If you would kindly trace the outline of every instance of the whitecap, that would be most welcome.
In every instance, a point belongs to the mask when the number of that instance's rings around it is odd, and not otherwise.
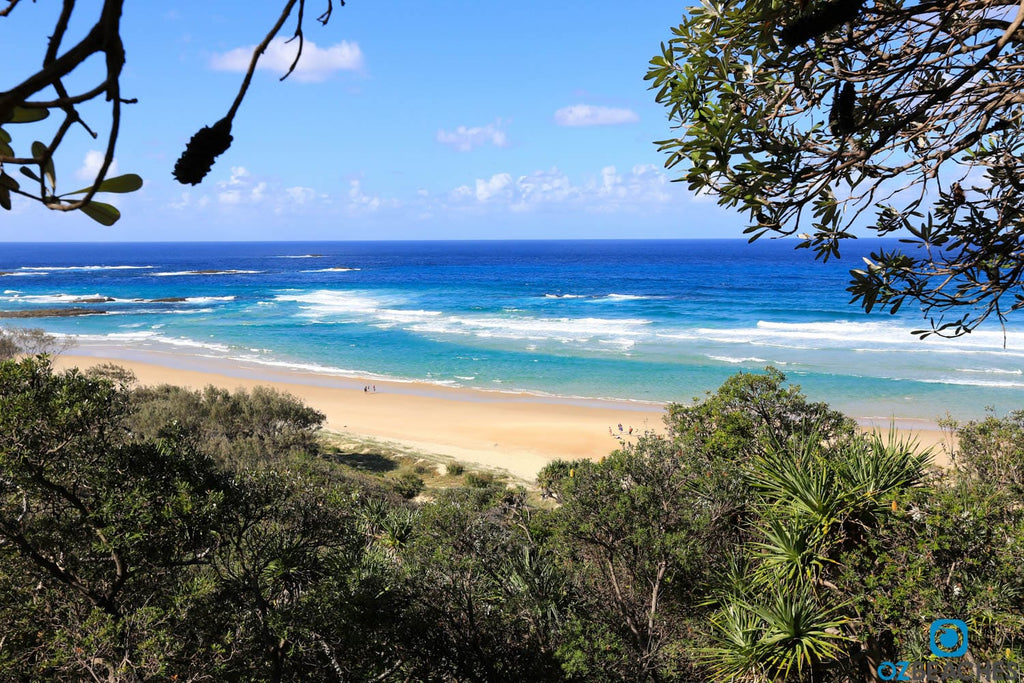
[[[349,272],[360,271],[362,268],[336,267],[332,267],[328,268],[307,270],[300,271],[303,273],[313,273],[336,272]]]
[[[18,270],[29,272],[36,271],[89,271],[112,270],[123,270],[152,269],[156,266],[148,265],[144,266],[128,265],[87,265],[83,266],[54,266],[22,267]]]
[[[769,362],[765,359],[757,357],[735,357],[715,355],[707,355],[709,359],[732,364],[749,363],[747,362],[766,363]]]
[[[151,275],[160,277],[177,276],[231,275],[242,274],[258,274],[264,272],[256,270],[241,270],[233,269],[223,270],[212,269],[208,270],[171,271],[154,273]]]

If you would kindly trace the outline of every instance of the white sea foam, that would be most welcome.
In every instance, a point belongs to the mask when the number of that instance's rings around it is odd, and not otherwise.
[[[206,342],[184,337],[174,337],[151,331],[140,331],[136,332],[115,332],[102,335],[82,334],[74,337],[84,343],[95,343],[116,342],[120,344],[139,344],[144,346],[165,345],[216,352],[221,355],[229,354],[233,348],[225,344],[213,342]]]
[[[652,321],[641,319],[582,318],[548,318],[528,316],[503,317],[491,316],[441,316],[437,320],[420,323],[411,327],[411,331],[423,333],[473,335],[477,337],[535,341],[552,340],[563,343],[579,343],[609,338],[628,339],[632,342]]]
[[[707,355],[709,359],[732,364],[751,363],[766,363],[769,362],[765,359],[757,357],[735,357],[716,355]]]
[[[15,272],[3,272],[0,276],[5,277],[15,277],[22,276],[20,277],[31,276],[44,276],[49,274],[49,272],[39,271],[19,271]]]
[[[689,335],[699,339],[722,343],[802,349],[818,349],[827,348],[863,351],[902,351],[932,353],[992,353],[1008,356],[1024,355],[1024,335],[1018,334],[1009,336],[1004,350],[1002,333],[995,331],[977,331],[970,335],[954,339],[939,339],[932,337],[923,340],[911,334],[911,328],[888,322],[859,322],[845,321],[802,323],[789,323],[758,321],[755,327],[727,328],[701,328],[666,337],[684,339]]]
[[[121,310],[103,311],[102,315],[191,315],[215,312],[213,308],[201,308],[199,309],[180,309],[176,310],[156,309],[139,309]]]
[[[222,302],[233,301],[237,298],[233,295],[228,295],[224,296],[217,296],[195,297],[187,297],[184,303],[203,303]]]
[[[211,270],[207,271],[202,270],[174,271],[152,273],[152,276],[157,277],[180,276],[230,275],[241,274],[258,274],[264,272],[256,270],[240,270],[236,269],[222,270]]]
[[[304,254],[302,255],[283,255],[275,256],[275,258],[294,259],[321,258],[325,257],[320,254]]]
[[[554,341],[565,344],[603,341],[623,347],[631,347],[652,323],[648,320],[636,318],[560,317],[543,317],[516,314],[488,315],[446,314],[440,311],[399,307],[406,301],[399,297],[376,295],[353,291],[318,290],[310,293],[276,295],[274,301],[297,302],[303,310],[300,315],[322,322],[364,322],[383,328],[399,326],[411,332],[427,335],[455,335],[491,339]]]
[[[610,301],[627,301],[648,300],[664,297],[658,297],[643,295],[622,294],[614,293],[603,295],[562,294],[549,294],[542,295],[546,299],[586,299],[593,302]]]
[[[86,265],[84,266],[54,266],[22,267],[18,270],[28,272],[49,271],[91,271],[114,270],[133,270],[152,269],[156,266],[148,265],[144,266],[128,265]]]
[[[970,386],[996,388],[1024,388],[1024,382],[1001,381],[993,380],[969,379],[949,377],[942,377],[940,378],[921,378],[916,380],[924,383],[935,384]]]
[[[1023,375],[1024,371],[1017,369],[985,368],[961,368],[956,370],[956,372],[971,373],[996,374]]]
[[[300,271],[306,273],[339,272],[349,272],[360,271],[362,268],[336,267],[332,267],[328,268],[307,270]]]
[[[24,294],[16,294],[4,297],[1,300],[13,302],[19,302],[36,304],[53,303],[73,303],[85,300],[103,300],[111,298],[98,293],[92,294],[73,294],[62,293],[58,294],[38,294],[34,295]]]
[[[183,301],[176,301],[164,302],[138,298],[128,299],[121,299],[104,295],[99,293],[73,294],[66,293],[48,294],[23,294],[17,290],[4,290],[5,296],[0,297],[0,301],[4,301],[37,304],[111,303],[156,304],[163,303],[207,304],[211,303],[233,301],[236,297],[232,295],[222,296],[192,297],[183,298]],[[148,312],[163,313],[171,312],[164,310],[140,311],[135,309],[134,313],[144,313]]]

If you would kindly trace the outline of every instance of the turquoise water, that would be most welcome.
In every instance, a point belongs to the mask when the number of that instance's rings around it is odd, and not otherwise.
[[[117,346],[136,351],[169,350],[195,357],[230,359],[257,367],[293,368],[328,373],[422,381],[484,389],[580,397],[684,402],[718,386],[729,374],[775,365],[814,399],[826,401],[857,416],[935,419],[948,411],[961,418],[980,417],[988,405],[1001,412],[1024,407],[1024,320],[1004,333],[995,325],[959,340],[918,340],[909,331],[925,326],[915,311],[867,315],[848,303],[847,269],[860,263],[859,253],[847,252],[841,262],[820,263],[783,241],[678,240],[654,241],[218,243],[128,244],[6,244],[0,248],[0,310],[81,306],[104,312],[97,316],[33,319],[31,325],[75,336],[81,353]],[[864,239],[854,245],[865,254],[879,243]]]

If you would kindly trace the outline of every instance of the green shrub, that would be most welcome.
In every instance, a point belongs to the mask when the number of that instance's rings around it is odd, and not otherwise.
[[[461,476],[465,471],[465,466],[460,463],[449,463],[446,468],[447,474],[454,476]]]
[[[317,433],[325,416],[292,396],[267,387],[232,392],[211,386],[199,391],[166,385],[136,389],[132,394],[136,409],[131,418],[131,429],[141,439],[155,439],[169,428],[179,429],[193,436],[208,453],[236,466],[245,467],[279,461],[296,452],[314,454],[319,452]]]
[[[468,487],[475,488],[487,488],[496,482],[493,474],[476,472],[470,472],[465,475],[465,483]]]
[[[32,356],[40,354],[58,355],[71,347],[73,343],[70,337],[60,338],[50,334],[39,328],[24,328],[9,326],[0,326],[0,360],[10,359],[20,354]]]
[[[413,473],[404,473],[395,479],[393,485],[396,492],[404,498],[409,499],[414,498],[422,492],[425,486],[423,479]]]

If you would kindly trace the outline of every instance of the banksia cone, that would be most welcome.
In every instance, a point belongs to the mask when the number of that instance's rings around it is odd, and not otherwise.
[[[200,183],[210,170],[216,157],[226,151],[230,146],[233,139],[230,133],[231,127],[230,119],[225,118],[220,120],[211,127],[202,127],[189,141],[184,152],[175,164],[173,175],[179,183],[196,185]]]
[[[966,200],[965,194],[961,186],[958,182],[954,182],[951,187],[951,193],[953,202],[955,206],[960,206],[964,204]]]
[[[835,95],[829,118],[831,132],[836,136],[842,136],[853,132],[855,125],[854,109],[856,102],[856,92],[854,86],[850,83],[845,83],[841,91]]]
[[[779,36],[782,43],[791,48],[796,47],[839,26],[856,18],[865,0],[833,0],[824,3],[809,14],[798,17],[781,29]]]

